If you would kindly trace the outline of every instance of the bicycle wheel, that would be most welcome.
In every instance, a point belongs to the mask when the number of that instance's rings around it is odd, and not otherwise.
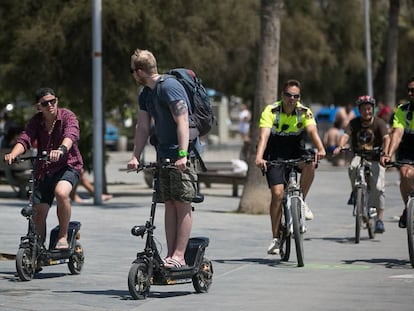
[[[363,193],[364,193],[362,188],[356,188],[356,193],[355,204],[354,209],[355,207],[355,242],[357,245],[360,241],[360,235],[362,218],[363,208],[365,203],[365,199]]]
[[[283,213],[282,216],[280,228],[280,252],[281,260],[284,261],[288,261],[290,256],[291,242],[291,236],[288,229],[286,219],[286,217]]]
[[[414,210],[414,201],[411,197],[407,205],[407,220],[406,218],[407,232],[408,246],[411,265],[414,269],[414,241],[413,237],[414,231],[414,222],[413,224],[414,218],[414,214],[413,216]]]
[[[299,198],[295,197],[294,196],[291,200],[291,210],[292,214],[293,230],[294,237],[297,257],[298,267],[303,267],[304,265],[304,259],[303,238],[303,234],[300,229],[301,228],[300,224],[301,220],[300,218],[301,202]]]

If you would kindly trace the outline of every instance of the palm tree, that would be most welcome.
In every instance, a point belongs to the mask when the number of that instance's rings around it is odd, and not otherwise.
[[[280,20],[283,9],[283,0],[261,0],[261,8],[260,17],[261,21],[260,32],[260,42],[256,83],[255,99],[253,109],[251,132],[251,141],[249,163],[249,168],[246,181],[238,210],[240,212],[255,214],[264,213],[268,211],[270,200],[270,193],[267,187],[265,180],[260,171],[255,165],[255,147],[257,144],[259,131],[258,122],[261,112],[266,105],[275,101],[277,97],[277,92],[279,68],[279,58],[280,32],[281,24]]]

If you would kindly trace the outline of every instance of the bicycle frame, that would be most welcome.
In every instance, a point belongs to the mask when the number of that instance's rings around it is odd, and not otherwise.
[[[295,241],[297,259],[299,268],[300,267],[304,266],[304,262],[303,235],[306,231],[305,204],[301,187],[298,181],[298,165],[303,162],[308,163],[314,161],[314,155],[309,155],[296,159],[268,161],[267,164],[268,167],[280,165],[284,165],[288,173],[288,179],[285,183],[284,191],[284,195],[281,208],[282,208],[282,216],[284,216],[284,222],[282,217],[280,225],[281,255],[282,261],[288,261],[290,254],[290,238],[293,237]]]
[[[306,223],[304,207],[304,203],[302,191],[298,182],[298,173],[295,165],[291,165],[289,173],[289,178],[287,184],[285,185],[284,196],[284,201],[282,205],[282,208],[286,218],[286,222],[288,225],[288,233],[293,235],[293,226],[291,209],[292,203],[292,199],[296,198],[300,201],[301,205],[300,221],[301,229],[302,233],[306,232]]]
[[[361,221],[365,222],[369,237],[371,239],[375,238],[375,229],[374,229],[376,217],[376,210],[371,211],[371,209],[368,205],[370,192],[370,186],[368,181],[370,177],[371,173],[371,165],[367,158],[369,156],[376,155],[380,152],[379,148],[372,150],[362,150],[355,152],[355,155],[360,157],[360,161],[356,169],[357,175],[354,184],[354,190],[353,188],[355,198],[353,215],[355,216],[355,244],[360,242]]]

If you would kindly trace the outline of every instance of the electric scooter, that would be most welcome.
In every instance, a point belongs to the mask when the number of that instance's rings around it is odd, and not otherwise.
[[[158,178],[160,165],[165,168],[176,169],[167,159],[163,164],[152,163],[148,163],[141,165],[136,171],[151,170],[153,174],[153,185],[152,200],[149,220],[147,220],[145,225],[140,225],[134,226],[131,230],[132,235],[141,237],[142,239],[146,235],[145,247],[143,251],[137,253],[136,258],[133,262],[128,275],[128,286],[131,296],[135,299],[145,299],[149,294],[151,285],[170,285],[188,283],[193,283],[194,288],[197,293],[207,293],[212,282],[213,272],[212,262],[204,257],[205,251],[209,244],[209,239],[206,237],[192,237],[189,240],[185,254],[186,267],[174,268],[165,267],[154,239],[154,222],[157,200]],[[199,193],[192,203],[201,203],[205,198]]]
[[[48,161],[48,155],[44,151],[41,156],[29,156],[16,158],[14,162],[17,163],[27,161],[31,161],[31,177],[29,181],[30,186],[29,193],[30,196],[28,205],[21,210],[21,214],[28,220],[28,231],[26,235],[21,237],[19,248],[16,255],[16,268],[19,278],[23,281],[29,281],[33,279],[34,275],[42,270],[41,266],[47,266],[67,263],[69,269],[71,273],[76,275],[80,273],[84,263],[84,255],[82,245],[79,243],[80,235],[79,231],[82,223],[75,221],[70,221],[68,229],[68,239],[69,249],[55,249],[59,230],[59,226],[54,227],[51,231],[49,242],[49,248],[46,248],[40,237],[36,232],[36,228],[33,219],[34,212],[33,207],[33,198],[35,171],[34,167],[35,161]]]

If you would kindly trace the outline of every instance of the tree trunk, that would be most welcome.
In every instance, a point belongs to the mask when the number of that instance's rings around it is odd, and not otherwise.
[[[385,82],[385,95],[384,102],[392,108],[396,107],[397,72],[398,50],[398,21],[400,6],[400,0],[389,0],[389,22],[387,38],[386,57]]]
[[[280,31],[281,24],[280,19],[283,8],[283,0],[261,0],[261,11],[260,16],[261,20],[260,35],[260,42],[257,73],[256,80],[256,91],[253,109],[251,129],[250,134],[251,138],[249,163],[249,169],[247,173],[247,179],[245,184],[238,211],[251,214],[259,214],[268,213],[270,201],[270,193],[265,178],[255,164],[255,154],[259,133],[258,122],[261,112],[266,105],[274,102],[277,98],[277,94],[279,63]]]

